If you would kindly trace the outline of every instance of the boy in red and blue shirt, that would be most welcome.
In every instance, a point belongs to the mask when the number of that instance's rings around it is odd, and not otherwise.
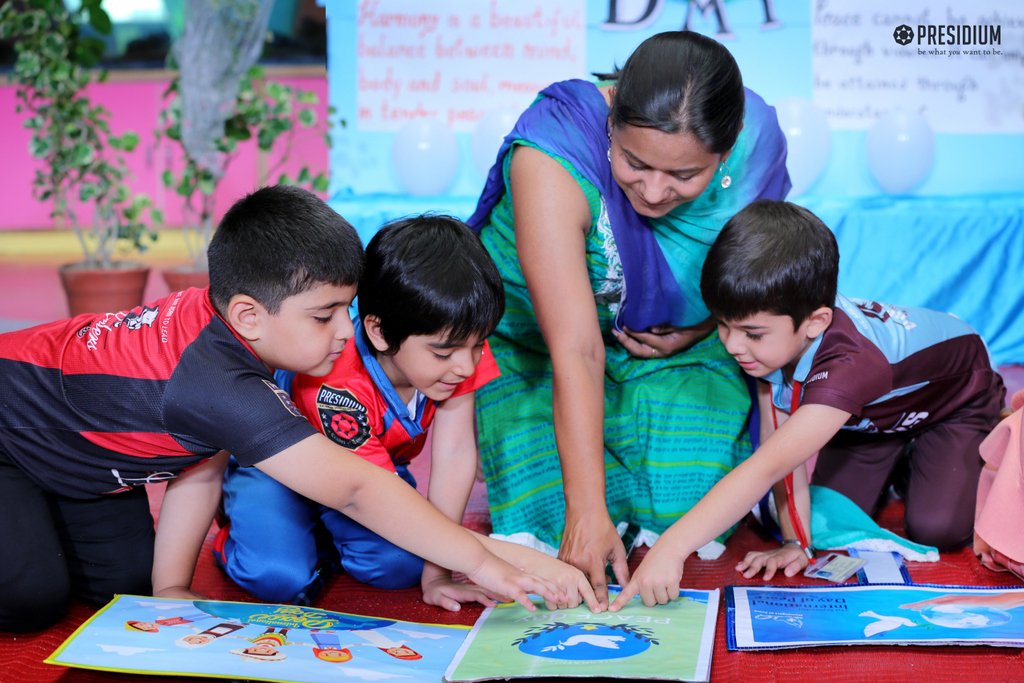
[[[359,317],[354,338],[327,377],[296,376],[289,392],[301,412],[329,439],[416,486],[407,464],[422,451],[429,427],[433,426],[428,500],[455,522],[460,522],[475,478],[477,458],[474,424],[474,391],[500,374],[485,340],[504,313],[503,285],[491,259],[474,233],[458,220],[443,216],[422,216],[387,225],[368,244],[366,269],[359,285]],[[225,509],[231,523],[219,536],[214,552],[229,575],[264,602],[309,602],[320,585],[324,558],[336,552],[342,567],[356,579],[381,588],[405,588],[421,582],[425,601],[456,611],[462,602],[477,600],[489,606],[496,596],[478,588],[452,582],[450,573],[391,543],[342,514],[297,495],[260,472],[230,466],[224,483]],[[313,530],[320,525],[329,533],[326,542]],[[290,378],[278,378],[284,387]]]
[[[177,293],[129,312],[86,315],[0,336],[0,566],[0,632],[27,632],[48,627],[61,618],[72,596],[100,606],[120,592],[181,599],[197,598],[190,588],[194,565],[218,504],[228,450],[241,466],[257,468],[306,496],[343,511],[398,543],[533,607],[526,593],[539,591],[555,603],[587,591],[586,580],[543,558],[472,534],[453,523],[409,488],[318,433],[273,380],[275,368],[319,377],[328,374],[354,331],[347,313],[362,269],[363,251],[354,229],[320,199],[302,189],[266,187],[240,200],[225,214],[208,250],[211,288]],[[168,481],[155,533],[144,483]],[[543,573],[543,579],[518,571],[496,554]]]

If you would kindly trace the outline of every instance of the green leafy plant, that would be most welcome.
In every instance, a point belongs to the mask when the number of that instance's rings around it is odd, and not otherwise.
[[[30,146],[33,157],[44,162],[33,179],[33,192],[40,201],[53,201],[52,216],[73,227],[82,247],[86,267],[110,268],[114,251],[143,251],[158,235],[142,221],[148,212],[153,223],[162,223],[162,216],[145,195],[132,193],[127,183],[130,175],[123,156],[137,146],[139,139],[135,133],[111,134],[109,110],[92,104],[83,91],[91,82],[105,80],[106,71],[93,71],[104,51],[104,42],[83,32],[86,23],[102,35],[112,31],[111,19],[101,6],[102,0],[83,0],[79,8],[70,12],[61,0],[29,0],[25,2],[9,2],[0,7],[0,38],[13,39],[17,57],[11,78],[16,87],[17,111],[28,113],[23,125],[32,131]],[[92,224],[86,228],[79,224],[77,207],[90,202],[94,207]]]
[[[330,146],[329,123],[319,121],[316,108],[319,102],[317,94],[265,79],[262,67],[254,66],[241,78],[234,104],[224,120],[223,134],[214,141],[219,158],[216,168],[204,165],[191,155],[182,142],[183,111],[178,78],[173,81],[164,95],[166,104],[159,116],[157,138],[165,137],[181,145],[183,166],[180,172],[165,171],[162,178],[164,185],[185,199],[183,210],[183,231],[186,244],[196,269],[206,269],[206,250],[213,232],[215,209],[215,192],[228,167],[237,155],[239,143],[255,138],[259,151],[270,152],[281,139],[284,143],[274,164],[259,179],[259,185],[266,185],[272,177],[280,184],[299,185],[316,192],[326,192],[329,178],[322,171],[314,175],[306,166],[294,177],[278,172],[290,157],[295,134],[302,129],[322,129],[325,143]]]

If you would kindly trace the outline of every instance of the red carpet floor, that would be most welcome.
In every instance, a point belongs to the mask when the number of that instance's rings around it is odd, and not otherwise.
[[[852,683],[864,681],[938,682],[943,681],[1024,681],[1024,655],[1021,650],[983,646],[969,647],[835,647],[773,652],[727,652],[724,633],[724,608],[720,608],[711,676],[711,681],[828,681],[832,683]],[[75,602],[62,623],[43,632],[20,636],[0,635],[0,680],[4,683],[87,683],[129,681],[172,681],[184,683],[198,679],[183,677],[152,677],[71,669],[43,664],[43,660],[95,610]],[[314,606],[339,611],[415,621],[471,625],[483,610],[469,604],[456,614],[422,604],[419,588],[397,591],[376,590],[342,575],[333,578]],[[748,550],[769,548],[771,544],[756,527],[743,523],[727,544],[727,551],[719,560],[707,562],[691,557],[685,565],[684,585],[700,589],[763,583],[758,580],[745,580],[732,569]],[[1023,585],[1008,574],[994,574],[980,566],[968,548],[955,553],[944,554],[938,564],[910,564],[910,574],[916,583],[955,584],[984,586]],[[192,589],[212,599],[252,601],[252,597],[229,581],[215,565],[208,549],[213,537],[211,532],[197,569]],[[489,530],[485,487],[477,485],[464,524],[480,531]],[[879,523],[902,534],[902,504],[894,501],[881,511]],[[774,585],[797,585],[801,580],[775,578]],[[153,492],[154,509],[158,506],[161,491]],[[630,560],[634,569],[642,554]]]

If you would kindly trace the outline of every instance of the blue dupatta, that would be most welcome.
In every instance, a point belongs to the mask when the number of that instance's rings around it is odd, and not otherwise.
[[[504,140],[476,208],[467,223],[478,233],[485,226],[491,210],[504,194],[503,160],[517,140],[529,141],[549,153],[564,158],[602,193],[622,265],[626,284],[615,326],[639,330],[666,323],[681,327],[694,324],[707,316],[699,297],[693,302],[693,282],[698,282],[703,258],[673,259],[673,269],[646,218],[637,214],[614,178],[607,158],[609,109],[600,91],[593,83],[577,79],[555,83],[542,91],[536,101],[526,110]],[[763,197],[782,199],[791,187],[785,167],[786,146],[773,109],[751,90],[746,90],[744,129],[740,135],[753,140],[742,146],[739,139],[727,164],[736,181],[726,196],[711,185],[699,198],[674,210],[686,214],[685,224],[697,229],[691,237],[704,253],[727,220],[747,203]],[[680,278],[688,281],[687,293],[680,284]]]

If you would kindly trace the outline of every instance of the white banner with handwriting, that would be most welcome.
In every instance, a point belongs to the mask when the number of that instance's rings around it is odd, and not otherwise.
[[[1024,133],[1024,2],[1001,0],[834,0],[811,0],[813,90],[815,102],[824,110],[833,129],[868,129],[878,116],[898,107],[924,113],[936,133]]]
[[[485,112],[496,109],[525,110],[541,89],[558,80],[586,77],[586,23],[585,0],[450,0],[427,2],[420,0],[361,0],[357,10],[357,126],[360,131],[395,132],[412,119],[439,119],[454,131],[471,132]]]

